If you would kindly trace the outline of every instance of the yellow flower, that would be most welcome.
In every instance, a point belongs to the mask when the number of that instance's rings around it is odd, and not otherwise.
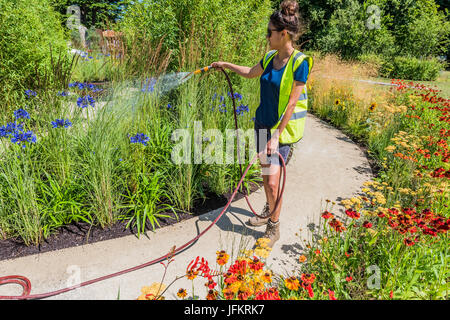
[[[272,272],[270,271],[266,271],[262,276],[261,274],[261,279],[266,283],[271,283],[272,281]]]
[[[334,101],[334,105],[337,106],[341,104],[340,99],[336,98]]]
[[[391,153],[394,151],[395,151],[396,147],[393,145],[391,145],[387,147],[386,146],[385,151],[387,151]]]
[[[158,294],[159,295],[160,294],[168,287],[163,284],[158,283],[154,283],[150,286],[145,286],[141,288],[141,293],[142,293],[138,298],[138,300],[154,300]],[[164,297],[159,297],[158,300],[164,300]]]
[[[259,257],[262,258],[267,259],[270,254],[271,250],[272,249],[268,247],[264,248],[258,247],[254,249],[254,254]]]
[[[217,264],[222,266],[226,264],[229,258],[229,256],[223,249],[222,251],[218,251],[216,252],[217,256],[216,260]]]
[[[299,281],[294,275],[293,277],[287,278],[284,282],[285,286],[290,290],[292,290],[297,291],[299,287]]]
[[[256,246],[260,246],[259,247],[263,248],[267,247],[270,241],[270,239],[268,238],[259,238],[256,243]]]
[[[377,107],[377,103],[376,102],[372,102],[369,108],[369,111],[373,112],[376,108]]]

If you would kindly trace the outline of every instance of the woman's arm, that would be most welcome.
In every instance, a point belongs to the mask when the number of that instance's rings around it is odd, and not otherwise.
[[[260,64],[261,63],[259,63],[252,67],[242,66],[236,65],[231,63],[218,61],[220,62],[215,62],[211,64],[212,67],[217,68],[219,67],[228,69],[246,78],[254,78],[262,75],[263,71],[264,71]]]

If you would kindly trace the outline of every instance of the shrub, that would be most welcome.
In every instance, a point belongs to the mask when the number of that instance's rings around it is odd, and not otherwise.
[[[438,59],[434,58],[426,59],[421,59],[410,57],[399,56],[394,58],[391,60],[386,60],[383,64],[381,70],[382,76],[390,78],[394,78],[412,80],[432,81],[437,79],[440,71],[443,67],[442,63]]]
[[[14,95],[18,95],[17,89],[20,89],[19,93],[25,89],[34,88],[36,84],[36,78],[49,71],[51,66],[50,45],[53,51],[53,57],[57,57],[59,52],[66,53],[66,34],[61,25],[58,14],[52,9],[47,0],[31,0],[27,1],[21,0],[0,0],[0,28],[1,32],[0,45],[0,81],[2,85],[0,89],[0,98],[7,103],[12,100]]]

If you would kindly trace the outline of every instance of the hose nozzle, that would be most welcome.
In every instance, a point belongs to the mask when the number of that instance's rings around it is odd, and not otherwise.
[[[193,72],[194,74],[198,74],[206,72],[213,67],[209,66],[206,66],[208,67],[205,67],[201,69],[199,69]]]
[[[187,78],[193,74],[194,75],[201,74],[199,73],[204,73],[213,68],[211,67],[213,66],[209,66],[202,68],[189,73],[189,74],[184,77],[183,80],[186,78]]]

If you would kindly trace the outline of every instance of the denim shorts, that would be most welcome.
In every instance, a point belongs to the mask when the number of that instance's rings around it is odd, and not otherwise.
[[[270,127],[265,126],[261,124],[255,120],[255,127],[254,125],[255,133],[255,137],[256,147],[257,153],[259,153],[267,148],[267,143],[271,138],[271,132]],[[284,162],[287,163],[287,158],[288,158],[291,146],[290,144],[279,144],[277,150],[283,158]],[[273,155],[267,155],[268,163],[275,165],[281,165],[281,162],[277,153]]]

